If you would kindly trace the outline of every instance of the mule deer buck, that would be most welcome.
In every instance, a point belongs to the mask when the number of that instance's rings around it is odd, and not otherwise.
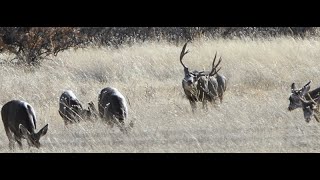
[[[100,117],[107,122],[107,124],[111,126],[112,128],[115,123],[118,126],[122,132],[125,130],[124,124],[125,125],[124,121],[127,119],[128,113],[127,103],[126,100],[122,94],[115,88],[111,87],[107,87],[107,88],[102,89],[98,97],[98,108]],[[129,125],[132,127],[133,125],[131,121]]]
[[[92,118],[97,118],[97,111],[92,101],[88,103],[88,110],[84,109],[80,102],[75,95],[71,90],[66,90],[68,91],[64,91],[60,97],[59,102],[59,113],[62,118],[63,118],[65,125],[71,124],[73,123],[80,122],[80,120],[88,120],[88,119],[92,120]]]
[[[197,107],[196,102],[202,102],[203,108],[207,110],[207,101],[214,103],[218,97],[221,103],[223,98],[223,93],[226,89],[226,78],[223,76],[218,74],[218,71],[220,71],[221,67],[217,70],[218,65],[221,63],[222,59],[221,56],[216,66],[215,63],[217,53],[216,53],[212,63],[212,67],[210,72],[204,71],[196,71],[198,70],[189,71],[188,67],[184,65],[183,61],[183,57],[190,51],[186,50],[187,43],[185,43],[180,54],[180,62],[184,69],[184,77],[182,81],[182,86],[186,96],[190,103],[193,114]],[[215,78],[214,75],[217,75]]]
[[[36,117],[35,112],[32,106],[26,102],[17,100],[13,100],[8,102],[2,107],[1,112],[2,119],[4,126],[5,131],[7,136],[9,140],[9,147],[12,151],[14,148],[15,140],[18,144],[20,149],[22,149],[22,139],[26,139],[29,147],[33,147],[40,148],[41,145],[39,139],[47,133],[48,129],[48,123],[40,130],[36,134]]]
[[[310,100],[311,100],[310,97],[313,99],[315,99],[320,96],[320,87],[317,88],[311,91],[309,91],[310,89],[311,79],[309,82],[304,85],[301,89],[297,89],[295,83],[292,83],[291,88],[291,93],[289,99],[289,103],[288,110],[291,111],[297,108],[302,108],[303,106],[302,102],[303,103],[301,99]],[[306,94],[309,93],[309,95]]]

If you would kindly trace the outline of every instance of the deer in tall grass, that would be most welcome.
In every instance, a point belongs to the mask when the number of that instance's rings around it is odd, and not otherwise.
[[[97,112],[97,111],[93,102],[92,101],[88,103],[88,110],[83,108],[82,104],[80,102],[73,92],[71,90],[67,90],[62,93],[59,100],[59,111],[58,111],[60,115],[63,119],[65,124],[66,125],[74,123],[79,122],[82,120],[86,120],[98,117]]]
[[[185,43],[180,54],[180,62],[184,69],[184,77],[182,81],[182,86],[185,94],[190,103],[193,114],[197,108],[196,102],[202,102],[203,108],[207,110],[207,101],[208,101],[214,104],[218,97],[222,103],[224,93],[226,89],[226,78],[222,75],[218,74],[221,68],[217,69],[222,60],[221,56],[218,62],[215,66],[216,57],[218,56],[216,52],[212,65],[211,71],[199,71],[197,70],[189,71],[189,69],[183,62],[183,57],[190,51],[186,50],[187,43]]]
[[[309,91],[310,89],[310,85],[312,81],[311,80],[305,84],[302,88],[298,89],[296,88],[296,84],[292,82],[291,89],[291,93],[289,99],[289,103],[288,110],[291,111],[298,108],[302,108],[304,115],[304,117],[307,123],[311,121],[311,117],[314,116],[317,121],[319,122],[319,118],[320,112],[319,113],[320,93],[320,87],[317,88],[311,91]]]
[[[320,87],[317,88],[311,91],[309,91],[310,89],[310,85],[312,81],[311,80],[305,84],[302,88],[298,89],[296,88],[296,84],[294,83],[291,84],[291,93],[289,97],[289,103],[288,110],[291,111],[297,108],[302,108],[302,100],[300,99],[311,100],[310,97],[313,99],[315,99],[320,96]],[[309,95],[306,94],[308,93]]]
[[[127,102],[126,100],[122,93],[117,89],[113,87],[106,87],[101,90],[99,95],[98,98],[98,107],[100,118],[106,122],[106,123],[112,127],[115,124],[119,127],[122,132],[126,132],[125,123],[126,120],[127,122],[128,114]],[[132,129],[133,125],[133,123],[134,122],[130,121],[129,125]]]
[[[36,121],[37,121],[35,112],[32,106],[28,103],[24,101],[16,100],[12,100],[3,105],[1,111],[1,115],[5,131],[7,136],[9,140],[9,148],[13,151],[14,147],[16,141],[18,144],[20,149],[22,149],[22,139],[26,139],[29,147],[33,147],[40,148],[41,145],[39,139],[47,133],[48,129],[48,123],[43,128],[36,132]]]

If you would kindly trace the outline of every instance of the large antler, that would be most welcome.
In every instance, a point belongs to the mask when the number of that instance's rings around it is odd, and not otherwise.
[[[186,52],[185,50],[188,42],[186,42],[182,49],[180,56],[180,62],[185,69],[189,69],[183,64],[182,60],[184,56],[185,55],[190,51],[187,50]]]
[[[215,64],[216,56],[217,56],[217,52],[216,52],[212,65],[212,69],[210,73],[209,72],[209,76],[212,76],[218,73],[219,70],[220,72],[221,67],[217,70],[218,65],[221,63],[222,59],[221,57],[220,57],[218,62],[216,66]]]

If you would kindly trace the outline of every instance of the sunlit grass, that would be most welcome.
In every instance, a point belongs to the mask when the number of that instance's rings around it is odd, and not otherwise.
[[[183,70],[178,58],[183,44],[178,46],[162,42],[150,42],[121,47],[120,49],[106,48],[101,49],[93,48],[75,51],[71,50],[61,53],[51,61],[45,61],[39,69],[29,71],[16,67],[5,65],[0,66],[1,95],[0,100],[1,106],[8,101],[14,99],[19,99],[27,101],[34,107],[38,118],[38,128],[49,122],[49,133],[40,140],[43,146],[39,149],[25,148],[21,151],[17,149],[15,152],[170,152],[319,152],[320,144],[318,140],[320,126],[314,120],[308,124],[304,121],[301,108],[291,112],[287,111],[291,83],[295,82],[300,86],[312,79],[311,89],[320,85],[320,71],[317,65],[320,58],[320,40],[305,40],[289,38],[279,38],[269,40],[226,40],[222,39],[192,42],[186,47],[191,51],[184,58],[185,64],[191,69],[208,70],[216,51],[223,60],[221,64],[222,68],[220,72],[228,78],[228,87],[222,104],[211,108],[208,112],[203,111],[199,103],[198,113],[192,115],[189,101],[185,99],[181,85]],[[111,129],[99,121],[95,123],[83,122],[66,127],[58,113],[58,100],[63,90],[71,89],[86,108],[87,102],[92,101],[97,105],[98,94],[103,87],[112,86],[120,90],[130,102],[128,121],[133,120],[136,124],[128,136],[123,134],[116,128]],[[2,125],[0,129],[0,152],[9,152],[8,141]]]

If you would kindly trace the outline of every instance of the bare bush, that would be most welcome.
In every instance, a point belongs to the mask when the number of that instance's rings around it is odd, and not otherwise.
[[[84,42],[77,28],[63,27],[2,27],[0,30],[0,53],[7,52],[16,56],[11,61],[15,60],[19,64],[23,64],[34,65],[39,64],[42,60],[51,55],[56,56],[59,52],[63,51],[72,47],[77,49]]]

